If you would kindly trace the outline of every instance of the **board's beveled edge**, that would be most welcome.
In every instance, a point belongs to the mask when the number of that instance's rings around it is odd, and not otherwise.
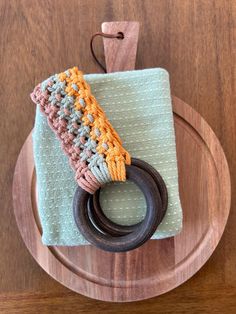
[[[26,216],[19,211],[19,204],[22,204],[22,199],[23,195],[27,195],[28,206],[24,207],[29,209],[31,202],[29,199],[31,194],[26,188],[30,189],[30,185],[32,180],[28,177],[30,184],[27,180],[27,185],[23,186],[20,180],[19,175],[22,169],[32,170],[31,173],[33,173],[33,159],[30,155],[30,165],[26,165],[26,168],[22,168],[22,162],[26,163],[27,153],[32,152],[29,148],[30,141],[29,136],[21,150],[16,166],[13,183],[13,196],[14,210],[17,224],[23,239],[29,251],[44,270],[55,279],[69,288],[86,296],[105,301],[124,302],[141,300],[156,296],[165,293],[181,284],[192,276],[199,270],[212,254],[220,239],[224,230],[227,220],[229,214],[230,206],[231,191],[230,178],[228,164],[222,148],[214,133],[202,117],[197,113],[188,105],[176,97],[173,97],[173,106],[176,113],[186,119],[190,118],[193,126],[197,127],[197,130],[204,138],[214,152],[218,152],[217,157],[217,162],[220,166],[220,170],[223,176],[224,185],[221,190],[224,195],[223,203],[225,204],[224,211],[226,214],[220,230],[219,229],[215,240],[211,244],[212,250],[203,260],[201,256],[201,263],[189,272],[187,278],[182,276],[180,280],[176,280],[174,284],[170,282],[163,291],[158,290],[156,284],[150,282],[150,286],[141,293],[139,286],[138,289],[132,287],[125,289],[117,287],[113,288],[100,285],[90,282],[84,278],[73,277],[76,276],[64,266],[59,264],[55,257],[49,249],[49,248],[42,245],[39,231],[36,225],[32,220],[33,214],[28,219],[27,224],[23,223]],[[76,282],[76,287],[71,286],[72,276]],[[25,227],[33,225],[33,233]],[[52,265],[54,262],[60,271],[53,269]],[[67,274],[70,278],[66,283],[65,281]],[[197,119],[192,121],[193,115]],[[59,279],[58,274],[63,274]],[[26,236],[30,234],[30,238]]]

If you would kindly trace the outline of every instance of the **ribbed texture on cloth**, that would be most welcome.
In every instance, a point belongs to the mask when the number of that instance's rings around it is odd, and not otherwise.
[[[169,199],[168,209],[165,217],[152,238],[157,239],[173,236],[180,232],[182,225],[182,211],[179,199],[175,139],[168,73],[164,69],[157,68],[142,70],[104,74],[91,74],[83,76],[90,85],[92,92],[103,109],[107,117],[119,135],[123,143],[123,147],[128,151],[132,157],[140,158],[154,166],[161,174],[167,186]],[[68,159],[62,150],[59,142],[55,135],[48,125],[46,118],[37,107],[33,139],[34,155],[37,178],[39,214],[43,230],[42,240],[45,245],[79,245],[88,243],[79,232],[74,222],[72,206],[72,201],[77,184],[74,178],[74,172],[70,166]],[[123,224],[133,224],[144,218],[146,207],[143,193],[132,183],[127,180],[124,184],[117,182],[107,184],[101,192],[100,201],[103,209],[107,216],[116,222]]]

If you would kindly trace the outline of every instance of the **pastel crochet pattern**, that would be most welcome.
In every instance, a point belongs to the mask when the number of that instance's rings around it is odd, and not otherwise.
[[[82,188],[90,193],[94,193],[101,185],[111,181],[126,181],[126,176],[125,165],[131,162],[129,153],[123,148],[121,139],[108,120],[104,112],[92,94],[90,87],[84,79],[83,74],[76,66],[62,73],[53,75],[43,82],[37,85],[31,95],[31,99],[39,106],[41,110],[47,117],[48,124],[60,140],[64,151],[68,155],[71,165],[75,171],[75,178],[77,182]]]

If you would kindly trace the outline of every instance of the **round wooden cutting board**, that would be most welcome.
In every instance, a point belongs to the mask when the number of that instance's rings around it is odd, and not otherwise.
[[[213,131],[200,115],[193,110],[190,106],[173,96],[173,106],[176,136],[180,194],[184,218],[182,232],[177,236],[162,240],[151,240],[138,249],[125,253],[110,253],[102,251],[90,245],[74,247],[51,247],[43,246],[41,242],[41,228],[37,210],[36,193],[36,181],[33,157],[31,133],[26,141],[20,153],[15,170],[13,186],[13,195],[15,215],[20,232],[27,247],[40,266],[50,275],[62,284],[79,293],[96,299],[119,302],[134,301],[157,296],[171,290],[184,282],[197,272],[208,259],[216,247],[223,233],[229,213],[231,190],[229,170],[225,156],[221,146]]]

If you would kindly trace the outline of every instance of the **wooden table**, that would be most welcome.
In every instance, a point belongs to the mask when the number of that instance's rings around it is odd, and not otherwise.
[[[0,87],[2,119],[0,125],[0,158],[1,170],[0,175],[1,197],[0,242],[1,246],[0,263],[0,313],[112,313],[200,313],[232,313],[236,308],[236,240],[235,232],[236,216],[236,194],[232,193],[232,207],[228,223],[222,239],[214,254],[201,270],[185,284],[165,295],[138,303],[115,304],[96,301],[71,292],[49,277],[37,264],[29,254],[19,234],[13,214],[11,190],[14,167],[20,149],[33,125],[35,107],[28,96],[34,85],[50,75],[77,64],[87,73],[100,71],[91,58],[89,47],[90,35],[99,30],[102,21],[123,20],[138,20],[141,24],[136,69],[159,66],[166,68],[170,72],[172,93],[191,105],[206,119],[220,140],[227,157],[231,173],[232,191],[236,189],[236,110],[235,106],[236,80],[235,72],[236,56],[235,38],[236,1],[226,0],[209,1],[169,0],[108,1],[103,0],[65,1],[58,0],[44,1],[32,1],[28,0],[16,1],[0,0]],[[99,58],[103,56],[102,45],[98,38],[96,48]]]

